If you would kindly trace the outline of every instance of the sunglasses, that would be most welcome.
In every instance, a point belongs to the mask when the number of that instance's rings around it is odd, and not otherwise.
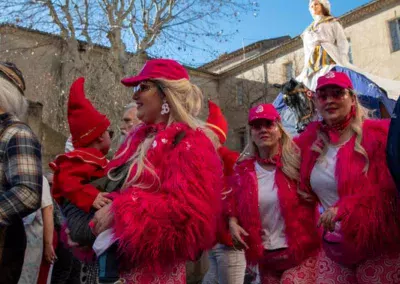
[[[263,119],[258,119],[260,120],[256,120],[250,124],[251,128],[256,130],[260,130],[264,127],[268,129],[270,129],[277,125],[276,124],[275,121]]]
[[[317,99],[321,102],[323,102],[327,100],[328,98],[329,97],[333,99],[334,100],[340,100],[347,94],[348,90],[346,89],[324,89],[320,90],[317,90],[315,94],[316,99]]]

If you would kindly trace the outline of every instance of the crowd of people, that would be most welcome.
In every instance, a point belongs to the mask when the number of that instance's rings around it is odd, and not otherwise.
[[[113,136],[108,117],[99,112],[85,96],[85,78],[78,78],[71,84],[68,102],[68,121],[70,134],[64,151],[50,163],[51,172],[43,173],[40,142],[25,121],[27,105],[23,75],[13,63],[0,62],[0,159],[1,175],[0,198],[0,283],[74,283],[142,283],[186,283],[186,263],[198,260],[203,254],[208,253],[209,267],[202,283],[240,284],[250,280],[246,277],[248,269],[257,267],[261,284],[290,283],[400,283],[400,255],[399,142],[398,115],[391,119],[373,119],[359,101],[351,78],[345,73],[332,70],[321,72],[326,65],[324,60],[319,69],[303,75],[309,80],[312,97],[319,118],[308,125],[304,132],[293,138],[284,127],[282,117],[272,104],[261,104],[250,108],[248,116],[248,144],[241,154],[226,147],[228,124],[220,107],[212,101],[208,102],[209,115],[205,122],[199,118],[203,97],[201,90],[191,83],[187,69],[172,59],[153,59],[146,62],[139,74],[123,79],[121,84],[133,89],[133,101],[123,111],[120,127],[119,147],[111,160],[107,160]],[[312,0],[309,8],[322,14],[315,19],[340,28],[330,15],[330,6],[327,0]],[[313,51],[328,61],[339,62],[337,57],[327,58],[328,45],[321,45]],[[316,26],[311,26],[309,31],[315,32]],[[308,62],[315,67],[318,61]],[[395,113],[400,111],[399,101]]]

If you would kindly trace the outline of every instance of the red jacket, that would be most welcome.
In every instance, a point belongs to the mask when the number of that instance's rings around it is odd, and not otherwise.
[[[338,152],[335,174],[337,180],[339,197],[337,218],[341,221],[341,226],[345,240],[354,245],[361,252],[378,253],[384,251],[398,248],[400,244],[400,205],[396,195],[396,188],[388,169],[386,161],[386,144],[389,124],[389,120],[365,120],[362,127],[362,139],[361,144],[367,153],[369,160],[369,168],[367,173],[363,175],[363,169],[365,165],[365,158],[354,150],[355,136],[350,139]],[[306,130],[298,139],[298,144],[302,151],[301,178],[301,189],[311,193],[310,176],[319,154],[311,149],[311,145],[316,141],[319,123],[311,123]]]
[[[221,162],[215,149],[211,142],[201,130],[194,130],[182,123],[174,123],[164,130],[160,129],[146,154],[147,164],[157,173],[158,179],[147,171],[143,172],[139,181],[148,187],[127,186],[113,201],[114,223],[115,236],[119,241],[119,245],[124,257],[122,265],[126,268],[134,267],[139,265],[146,267],[151,271],[159,272],[172,265],[196,259],[201,251],[210,249],[214,245],[217,229],[217,220],[220,213],[220,194],[222,190],[222,179],[223,175]],[[114,160],[110,162],[108,169],[125,163],[135,152],[138,146],[145,138],[150,126],[142,125],[135,131],[130,133],[126,141],[118,151]],[[184,135],[183,140],[173,143],[183,130]],[[129,178],[133,178],[137,168],[135,164],[132,168]]]
[[[94,148],[78,148],[71,152],[57,156],[56,160],[49,164],[54,173],[54,177],[52,189],[52,194],[56,201],[61,204],[65,198],[78,207],[86,212],[89,212],[95,199],[100,192],[93,186],[88,183],[95,179],[99,178],[105,175],[105,171],[104,170],[107,164],[107,160],[101,152]]]
[[[285,224],[285,232],[289,249],[295,255],[295,260],[299,263],[306,258],[316,253],[320,245],[320,238],[315,224],[316,216],[316,209],[302,202],[297,195],[297,186],[295,181],[289,179],[280,168],[276,168],[275,180],[278,190],[278,198],[281,211]],[[239,221],[239,223],[249,235],[245,240],[249,248],[246,252],[246,258],[249,263],[256,264],[262,258],[264,249],[261,233],[262,229],[258,203],[258,182],[255,169],[255,159],[248,159],[239,163],[235,168],[234,182],[232,189],[232,193],[228,199],[227,214],[236,217]]]
[[[218,150],[219,155],[223,163],[225,185],[222,194],[222,201],[223,201],[221,206],[224,206],[224,202],[223,200],[227,197],[224,195],[229,194],[229,181],[232,177],[234,170],[234,166],[239,156],[239,153],[231,150],[226,147],[222,146]],[[220,221],[219,222],[217,240],[218,242],[227,246],[233,246],[232,238],[229,229],[228,217],[223,213]],[[222,211],[225,212],[225,210]]]

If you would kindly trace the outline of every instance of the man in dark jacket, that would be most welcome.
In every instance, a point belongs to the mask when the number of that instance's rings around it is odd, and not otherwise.
[[[14,64],[6,62],[0,62],[0,284],[16,284],[19,280],[24,259],[26,244],[26,236],[22,218],[39,209],[41,203],[42,181],[41,147],[39,142],[30,128],[19,120],[25,117],[28,105],[27,101],[23,95],[25,88],[24,80],[20,71]]]
[[[387,150],[387,158],[388,166],[398,189],[400,194],[400,97],[397,101],[391,121],[388,139]]]

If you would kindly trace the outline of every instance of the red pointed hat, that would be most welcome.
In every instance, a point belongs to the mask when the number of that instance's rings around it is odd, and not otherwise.
[[[148,80],[162,78],[160,79],[174,80],[178,80],[185,79],[189,80],[189,75],[185,68],[175,60],[167,59],[153,59],[147,61],[138,75],[132,77],[124,78],[121,82],[126,86],[137,86],[140,82]]]
[[[207,126],[214,131],[217,135],[219,139],[221,144],[224,144],[226,141],[228,130],[228,124],[219,106],[210,100],[208,101],[209,109],[209,115],[207,121]]]
[[[68,106],[68,120],[71,136],[72,134],[72,141],[74,148],[85,147],[105,132],[110,125],[110,122],[106,116],[95,109],[91,102],[85,97],[84,86],[85,79],[81,77],[71,84]]]

